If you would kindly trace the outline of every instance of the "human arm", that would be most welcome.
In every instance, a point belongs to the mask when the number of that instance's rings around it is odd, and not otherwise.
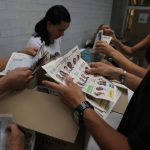
[[[18,129],[17,125],[13,124],[12,124],[8,126],[7,131],[8,135],[6,145],[6,150],[24,150],[24,134]]]
[[[132,54],[141,50],[143,50],[149,46],[150,46],[150,34],[148,35],[142,40],[133,46],[130,47],[124,44],[117,39],[115,40],[113,40],[113,44],[115,45],[117,49],[120,49],[128,53],[128,54]]]
[[[87,73],[92,74],[98,74],[106,77],[110,79],[114,79],[119,81],[120,79],[120,75],[124,75],[124,73],[123,69],[115,67],[111,65],[110,65],[100,62],[96,63],[92,63],[90,64],[91,68],[91,69],[86,70]],[[125,85],[129,88],[134,91],[139,85],[142,80],[140,77],[139,79],[139,77],[127,72],[125,75],[124,85]]]
[[[149,46],[150,46],[150,34],[147,35],[144,39],[140,41],[136,44],[133,46],[128,46],[124,44],[118,39],[117,39],[115,34],[113,30],[111,29],[107,29],[105,28],[104,30],[106,35],[108,35],[112,37],[112,42],[117,49],[125,52],[129,54],[132,54],[141,50],[143,50]]]
[[[120,150],[120,147],[122,147],[122,150],[126,150],[130,149],[129,144],[128,146],[127,138],[115,130],[106,123],[103,119],[99,117],[93,109],[88,108],[84,110],[83,115],[83,119],[84,123],[97,142],[99,146],[103,149],[113,150]],[[84,95],[81,91],[79,87],[71,80],[67,80],[66,83],[68,85],[64,86],[64,85],[51,82],[47,81],[43,81],[43,84],[56,90],[61,94],[63,102],[68,105],[71,109],[74,109],[80,105],[85,99]]]
[[[103,53],[107,55],[108,56],[112,57],[120,66],[120,67],[129,72],[135,75],[143,78],[147,72],[148,69],[141,67],[137,65],[128,59],[120,52],[115,49],[110,45],[105,42],[101,41],[98,41],[96,45],[96,52],[99,53]]]
[[[21,89],[25,88],[29,80],[33,77],[32,75],[32,71],[28,68],[17,68],[11,71],[6,75],[0,78],[0,94],[4,93],[10,90],[17,89]]]

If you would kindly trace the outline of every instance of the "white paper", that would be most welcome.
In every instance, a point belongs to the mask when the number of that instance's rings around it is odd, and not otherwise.
[[[44,44],[45,43],[43,43],[37,53],[35,57],[34,55],[34,57],[23,53],[15,53],[17,52],[12,53],[11,57],[9,59],[4,71],[1,74],[5,75],[6,74],[10,71],[15,69],[16,68],[24,67],[33,68],[35,69],[36,65],[36,63],[43,57],[44,51],[43,53]]]
[[[96,35],[95,41],[94,42],[93,49],[95,52],[95,48],[97,41],[98,41],[102,39],[103,31],[104,30],[100,30]]]
[[[78,85],[82,90],[85,94],[86,93],[88,97],[89,95],[88,99],[90,99],[92,104],[98,109],[104,113],[105,117],[106,112],[110,111],[110,107],[112,110],[112,107],[120,97],[121,93],[115,85],[111,82],[105,78],[101,76],[97,76],[86,74],[85,69],[90,68],[88,64],[81,58],[80,52],[77,46],[76,46],[65,55],[57,60],[54,61],[47,64],[41,67],[47,72],[47,73],[49,77],[53,78],[55,80],[59,83],[61,83],[65,85],[65,80],[66,76],[71,76],[69,77],[73,78],[73,81],[78,84]]]
[[[112,37],[110,36],[102,35],[101,41],[104,41],[108,43],[109,45],[112,39]]]

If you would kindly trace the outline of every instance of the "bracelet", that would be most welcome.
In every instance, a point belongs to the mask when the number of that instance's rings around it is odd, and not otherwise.
[[[119,79],[121,84],[124,84],[126,75],[127,73],[127,71],[123,70],[123,74],[120,74]]]

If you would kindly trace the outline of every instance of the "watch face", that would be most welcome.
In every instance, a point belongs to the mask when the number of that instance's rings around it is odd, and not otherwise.
[[[74,121],[78,124],[80,123],[79,114],[77,111],[74,111],[73,116]]]

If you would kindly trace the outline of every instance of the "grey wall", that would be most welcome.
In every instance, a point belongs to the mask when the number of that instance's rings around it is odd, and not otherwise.
[[[113,0],[112,14],[111,17],[111,27],[115,30],[116,34],[120,37],[123,37],[124,27],[126,19],[128,5],[128,1],[130,0]]]
[[[37,22],[43,17],[48,9],[53,5],[58,4],[62,4],[67,7],[71,14],[72,21],[69,29],[65,33],[65,35],[62,40],[62,47],[63,54],[69,49],[76,45],[79,45],[79,47],[82,47],[85,40],[89,39],[96,30],[99,25],[103,23],[110,23],[111,13],[113,0],[58,0],[0,0],[0,56],[12,54],[11,52],[19,50],[26,46],[26,44],[29,38],[34,31],[34,27]]]

